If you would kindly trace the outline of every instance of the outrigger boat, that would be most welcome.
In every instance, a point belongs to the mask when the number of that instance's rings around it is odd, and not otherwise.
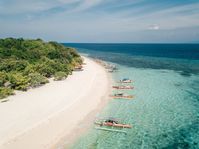
[[[108,72],[113,73],[115,71],[112,69],[108,69]]]
[[[129,78],[125,78],[121,80],[117,83],[132,83],[132,80],[128,79]]]
[[[127,132],[120,129],[123,128],[132,128],[132,126],[128,124],[125,124],[121,123],[117,120],[113,118],[109,118],[105,119],[99,119],[94,122],[96,125],[101,126],[99,127],[95,127],[96,129],[101,130],[109,131],[120,132],[125,133]],[[113,129],[113,127],[116,128],[120,128],[119,130],[117,129]],[[106,127],[103,127],[104,126]]]
[[[83,66],[81,65],[77,66],[75,66],[74,71],[83,71]]]
[[[112,64],[105,63],[105,68],[108,69],[117,70],[118,68],[114,65],[110,65]]]
[[[124,86],[112,86],[112,88],[117,89],[133,89],[135,87],[131,86],[126,86],[122,85]]]
[[[117,70],[119,69],[114,65],[109,64],[105,64],[105,68],[109,71],[108,72],[112,73],[116,71]]]
[[[123,93],[116,93],[118,94],[111,95],[109,96],[115,99],[119,99],[123,98],[127,99],[131,99],[135,96],[130,95],[126,95]]]

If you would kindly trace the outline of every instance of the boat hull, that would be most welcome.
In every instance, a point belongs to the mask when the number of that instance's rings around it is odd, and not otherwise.
[[[110,97],[116,99],[133,99],[135,97],[130,95],[128,96],[115,96],[111,95]]]
[[[127,87],[128,86],[112,86],[112,88],[117,89],[127,89],[125,90],[130,89],[128,90],[135,88],[131,86]]]
[[[121,80],[117,83],[132,83],[132,80],[125,81],[121,81]]]
[[[100,126],[107,126],[111,127],[124,128],[132,128],[132,126],[127,124],[116,124],[108,122],[96,122],[94,123]]]

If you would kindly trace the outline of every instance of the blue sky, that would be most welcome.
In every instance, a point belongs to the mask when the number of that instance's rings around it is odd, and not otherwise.
[[[39,38],[46,40],[53,40],[61,42],[100,42],[104,43],[109,42],[119,42],[138,43],[143,42],[147,43],[182,42],[199,42],[199,0],[0,0],[0,38],[10,37]]]

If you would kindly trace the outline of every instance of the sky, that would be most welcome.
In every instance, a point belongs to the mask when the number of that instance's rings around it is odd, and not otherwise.
[[[0,38],[12,37],[17,38],[23,37],[24,38],[40,38],[49,41],[67,42],[106,43],[174,43],[195,42],[199,43],[199,0],[0,0]]]

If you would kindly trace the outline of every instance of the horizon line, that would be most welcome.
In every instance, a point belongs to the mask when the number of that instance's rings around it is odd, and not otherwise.
[[[147,43],[148,42],[144,43],[146,42],[140,43],[142,42],[135,43],[137,42],[134,43],[133,41],[132,43],[128,42],[109,42],[111,43],[107,42],[60,42],[58,43],[65,44],[199,44],[199,42],[164,42],[166,43],[162,42],[162,43],[157,42],[157,43],[153,42],[149,42]]]

